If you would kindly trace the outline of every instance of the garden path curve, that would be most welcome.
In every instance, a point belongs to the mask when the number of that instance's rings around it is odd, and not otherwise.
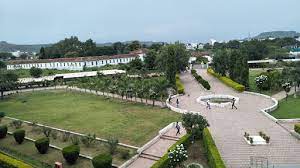
[[[225,163],[228,168],[244,168],[249,166],[251,156],[260,156],[268,158],[269,163],[278,165],[279,164],[300,164],[300,142],[287,131],[278,124],[268,118],[259,111],[273,105],[271,99],[260,96],[243,93],[239,93],[228,87],[222,83],[216,78],[208,74],[205,69],[197,69],[197,73],[209,82],[212,87],[210,91],[205,90],[192,76],[189,72],[183,73],[180,77],[185,87],[185,95],[178,97],[180,103],[179,108],[197,112],[206,117],[210,124],[210,130],[222,157]],[[211,94],[226,94],[236,96],[240,98],[238,105],[237,103],[238,110],[233,110],[229,107],[219,108],[221,107],[214,107],[210,110],[195,101],[200,96]],[[257,135],[260,130],[270,136],[270,144],[262,146],[251,146],[246,143],[243,138],[244,132],[248,132],[252,135]],[[175,106],[175,100],[172,100],[171,104]]]

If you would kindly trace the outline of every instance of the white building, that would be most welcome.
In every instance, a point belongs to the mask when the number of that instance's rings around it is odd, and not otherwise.
[[[111,56],[99,56],[87,57],[65,58],[50,59],[28,60],[21,60],[9,61],[7,64],[7,69],[9,70],[22,69],[29,69],[33,67],[39,68],[42,69],[48,69],[69,70],[83,70],[84,67],[99,67],[107,65],[116,65],[122,63],[126,64],[133,60],[138,58],[139,59],[144,60],[145,53],[144,52],[140,50],[140,51],[131,52],[130,54],[123,54]]]

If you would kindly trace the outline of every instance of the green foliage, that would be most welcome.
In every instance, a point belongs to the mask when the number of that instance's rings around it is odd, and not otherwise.
[[[74,145],[79,145],[80,141],[79,137],[76,135],[72,135],[71,137],[70,135],[71,143]]]
[[[35,78],[41,77],[41,76],[43,72],[43,70],[39,68],[33,67],[30,69],[30,75]]]
[[[207,82],[209,81],[204,80],[201,76],[197,74],[196,70],[192,69],[191,72],[191,73],[194,77],[205,89],[210,90],[211,87],[209,83]]]
[[[6,67],[6,66],[5,62],[1,61],[0,62],[0,69],[5,69]]]
[[[17,87],[18,76],[13,72],[9,71],[0,70],[0,85],[1,99],[5,98],[4,97],[4,91],[8,91],[13,89]]]
[[[117,138],[113,137],[109,137],[107,142],[107,146],[110,153],[110,154],[114,154],[115,153],[118,146],[119,140]]]
[[[47,153],[48,149],[49,149],[49,145],[50,141],[49,138],[45,137],[40,139],[39,139],[35,141],[35,145],[40,154],[44,154]]]
[[[119,154],[120,153],[122,159],[126,160],[129,159],[130,155],[130,150],[121,148],[119,149],[118,150]]]
[[[18,129],[22,127],[23,121],[21,120],[14,120],[9,124],[14,127],[16,128],[14,129]]]
[[[8,129],[6,125],[1,125],[0,128],[0,139],[5,138],[7,134],[7,131]]]
[[[89,147],[95,143],[96,141],[96,135],[95,134],[91,135],[92,134],[88,134],[86,135],[81,138],[81,142],[87,147]]]
[[[176,75],[176,83],[177,93],[180,94],[184,94],[184,86],[181,81],[179,75]]]
[[[203,137],[204,147],[206,151],[205,152],[207,156],[208,160],[209,167],[212,168],[226,168],[226,167],[217,148],[213,139],[208,129],[206,127],[203,132]]]
[[[222,76],[221,75],[214,72],[215,71],[210,68],[209,69],[208,67],[207,72],[210,74],[218,78],[219,79],[225,84],[230,87],[231,87],[236,90],[240,92],[246,91],[245,90],[245,86],[233,81],[234,80],[229,79],[228,77]]]
[[[5,117],[5,112],[0,112],[0,118],[1,118]]]
[[[111,168],[112,166],[112,156],[109,154],[100,154],[96,156],[92,159],[92,161],[93,167],[96,168]]]
[[[199,139],[202,138],[202,133],[205,128],[209,126],[209,124],[207,120],[202,116],[198,114],[188,113],[182,115],[182,123],[187,132],[193,135],[194,137]]]
[[[157,52],[155,50],[151,50],[149,51],[148,51],[145,58],[144,59],[145,67],[150,70],[156,69],[157,63],[156,65]]]
[[[175,77],[177,72],[184,71],[188,65],[188,61],[190,56],[190,54],[186,49],[184,44],[181,44],[177,42],[174,44],[173,44],[162,47],[161,51],[157,58],[157,63],[160,65],[158,65],[162,71],[164,71],[166,77],[170,84],[175,85],[176,82]]]
[[[168,154],[169,162],[170,160],[169,166],[172,168],[176,168],[177,166],[182,167],[182,163],[186,160],[187,160],[188,156],[187,154],[187,150],[185,149],[183,144],[179,144],[181,145],[176,145],[175,149],[171,150]]]
[[[17,129],[19,130],[14,131],[13,134],[15,141],[19,144],[20,144],[24,141],[25,135],[25,130]]]
[[[300,133],[300,124],[295,124],[294,127],[295,133],[296,131],[299,135]]]
[[[63,156],[68,163],[71,164],[75,164],[76,160],[79,158],[80,148],[78,145],[73,145],[63,148],[62,152]]]
[[[33,167],[27,164],[13,158],[6,155],[2,153],[0,153],[0,162],[1,168],[33,168]]]
[[[174,150],[175,149],[177,145],[183,144],[185,148],[188,148],[191,142],[190,143],[191,138],[191,134],[188,134],[184,135],[184,136],[179,139],[181,140],[179,140],[168,149],[168,151]],[[169,168],[169,165],[170,161],[168,157],[168,152],[162,156],[161,159],[156,162],[151,168]]]

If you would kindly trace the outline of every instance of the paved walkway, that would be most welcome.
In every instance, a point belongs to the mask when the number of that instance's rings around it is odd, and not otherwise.
[[[290,133],[279,125],[269,119],[261,113],[260,114],[259,110],[270,106],[274,103],[270,99],[259,96],[242,93],[238,93],[226,86],[217,79],[207,74],[205,70],[197,70],[198,74],[202,76],[204,79],[208,80],[212,87],[212,91],[207,91],[194,80],[190,73],[185,73],[181,75],[181,79],[184,84],[186,95],[179,97],[180,104],[180,108],[198,112],[206,117],[211,125],[210,130],[218,148],[228,168],[243,168],[249,166],[251,156],[260,156],[267,157],[271,164],[300,164],[299,154],[300,156],[300,141],[290,135]],[[202,105],[196,102],[196,98],[202,95],[208,95],[210,94],[227,94],[239,97],[240,99],[239,103],[237,104],[238,110],[233,110],[229,107],[222,108],[214,107],[210,110],[207,109]],[[265,132],[270,138],[270,144],[263,146],[251,146],[246,143],[243,138],[244,132],[248,132],[252,135],[257,135],[259,131]]]
[[[131,165],[128,166],[128,168],[149,168],[164,155],[173,144],[177,142],[180,138],[186,134],[185,130],[182,130],[181,134],[177,136],[176,135],[176,128],[173,128],[171,129],[163,135],[162,135],[158,141],[142,152],[142,153],[138,158],[138,159],[134,161]]]

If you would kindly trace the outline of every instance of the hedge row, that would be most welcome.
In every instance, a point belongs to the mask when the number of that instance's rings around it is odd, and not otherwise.
[[[299,124],[295,124],[294,127],[295,132],[299,133],[300,135],[300,124],[298,123]]]
[[[169,148],[168,151],[170,151],[175,149],[177,145],[183,144],[186,149],[190,144],[190,142],[191,134],[187,134],[184,136]],[[168,152],[167,153],[163,155],[163,157],[154,164],[151,168],[165,168],[169,167],[169,163],[170,163],[168,156]]]
[[[208,129],[206,127],[203,132],[203,142],[206,155],[207,155],[209,167],[212,168],[226,168],[226,167],[217,148],[213,139]]]
[[[207,72],[220,80],[225,84],[230,87],[231,87],[236,90],[240,92],[246,91],[245,90],[245,86],[238,83],[234,81],[227,77],[223,76],[222,76],[219,74],[215,72],[214,71],[213,69],[209,68],[208,67]]]
[[[0,153],[0,165],[1,165],[0,167],[3,168],[33,168],[33,167],[27,164],[13,158],[6,155],[2,153]]]
[[[177,73],[176,78],[176,83],[177,93],[180,94],[184,94],[184,86],[181,81],[179,76]]]
[[[207,82],[209,81],[204,80],[201,76],[197,74],[196,70],[192,69],[191,72],[191,73],[194,77],[205,89],[210,90],[211,87],[209,83]]]

